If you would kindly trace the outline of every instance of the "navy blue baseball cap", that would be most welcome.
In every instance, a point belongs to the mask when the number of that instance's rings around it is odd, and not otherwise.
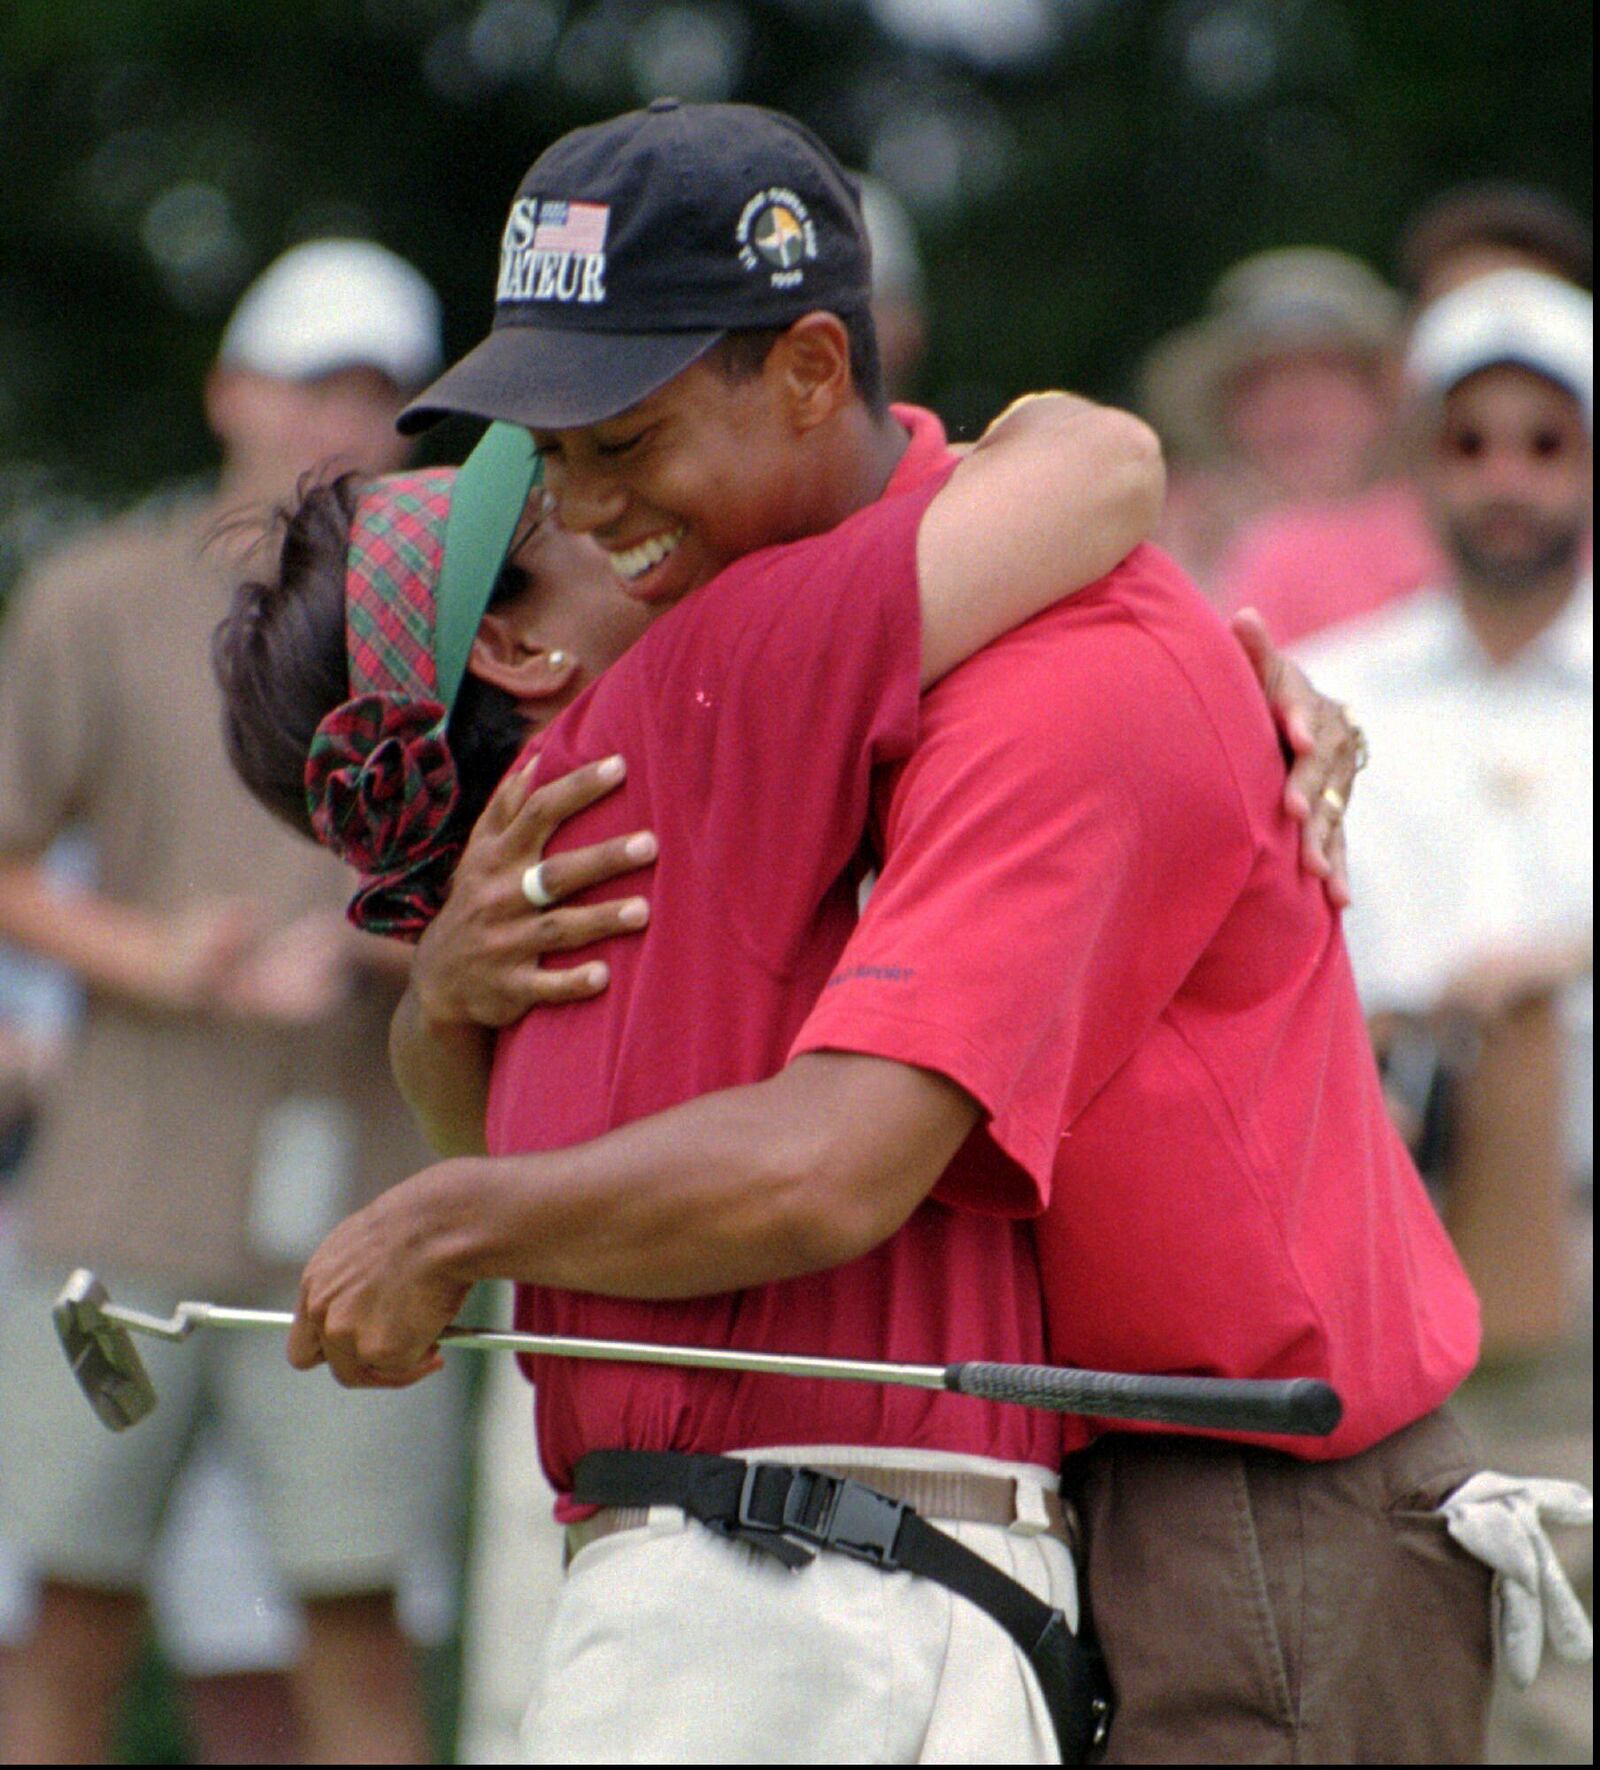
[[[871,293],[870,249],[855,184],[827,149],[805,126],[779,113],[743,105],[689,105],[661,98],[648,108],[567,134],[539,157],[520,186],[503,236],[493,324],[489,335],[402,412],[399,428],[410,434],[454,412],[541,429],[575,428],[616,416],[665,385],[730,331],[784,327],[818,309],[848,317],[868,307]]]

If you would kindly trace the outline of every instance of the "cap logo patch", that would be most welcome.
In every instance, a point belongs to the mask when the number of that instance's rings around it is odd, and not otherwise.
[[[804,264],[818,257],[817,228],[802,197],[786,187],[770,187],[751,198],[741,213],[736,233],[741,265],[749,272],[768,271],[773,288],[784,290],[799,288],[804,282]]]
[[[496,302],[548,302],[566,304],[600,305],[607,299],[605,282],[610,205],[523,196],[513,204],[503,237]]]

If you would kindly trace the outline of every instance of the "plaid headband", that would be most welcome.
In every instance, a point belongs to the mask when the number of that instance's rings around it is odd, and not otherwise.
[[[436,655],[437,601],[455,473],[444,469],[380,478],[362,494],[352,521],[346,568],[346,641],[351,698],[328,714],[313,737],[305,771],[311,825],[317,839],[363,875],[348,912],[351,921],[370,932],[417,939],[441,904],[462,845],[441,840],[461,795],[456,768],[447,740],[449,708],[439,694]]]

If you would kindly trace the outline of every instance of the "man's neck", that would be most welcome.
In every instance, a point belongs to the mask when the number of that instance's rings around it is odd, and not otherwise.
[[[881,497],[910,444],[907,430],[889,413],[876,417],[864,405],[856,404],[824,433],[815,433],[807,453],[810,459],[804,481],[810,489],[797,520],[795,538],[828,532]]]
[[[1458,586],[1458,597],[1464,618],[1487,659],[1497,668],[1511,664],[1562,616],[1580,586],[1581,575],[1577,567],[1569,567],[1509,597],[1502,589],[1462,578]]]

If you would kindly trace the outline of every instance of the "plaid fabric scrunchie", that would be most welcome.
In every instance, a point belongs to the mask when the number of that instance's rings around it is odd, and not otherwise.
[[[448,712],[437,696],[435,652],[436,596],[455,471],[439,470],[379,479],[361,496],[351,528],[346,577],[346,637],[351,698],[325,717],[312,740],[305,775],[310,822],[318,840],[362,873],[361,884],[347,911],[351,921],[370,932],[417,940],[442,904],[462,845],[442,837],[461,796],[456,766],[447,738]]]

